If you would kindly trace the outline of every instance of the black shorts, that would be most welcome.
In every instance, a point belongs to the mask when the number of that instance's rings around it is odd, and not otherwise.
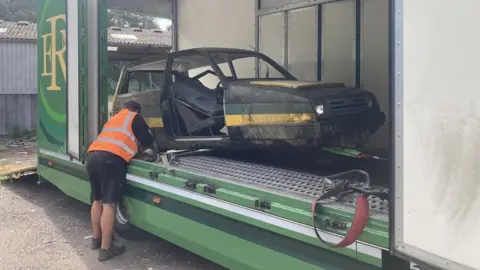
[[[93,201],[102,201],[103,204],[107,204],[118,203],[123,195],[123,188],[126,182],[126,162],[120,157],[109,152],[99,151],[91,151],[87,158],[87,169],[91,187],[91,196]]]

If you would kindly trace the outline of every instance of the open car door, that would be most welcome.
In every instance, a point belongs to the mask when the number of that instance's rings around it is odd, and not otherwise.
[[[138,65],[127,65],[122,70],[112,103],[112,110],[111,115],[117,113],[122,107],[125,102],[129,100],[133,100],[139,103],[142,108],[141,114],[145,119],[158,143],[158,138],[163,136],[163,123],[161,105],[161,95],[163,91],[165,74],[163,69],[158,69],[152,66]]]
[[[393,210],[391,214],[391,251],[397,256],[443,269],[480,269],[480,168],[478,158],[480,147],[480,107],[479,74],[480,52],[478,45],[480,38],[479,17],[480,1],[472,0],[460,0],[451,5],[440,5],[434,0],[412,1],[393,0],[394,38],[392,49],[394,53],[392,79],[392,86],[394,90],[394,129],[393,133],[394,149],[394,182],[392,188]]]

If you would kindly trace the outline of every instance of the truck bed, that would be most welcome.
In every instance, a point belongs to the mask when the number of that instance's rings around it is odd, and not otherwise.
[[[35,173],[37,167],[36,148],[36,141],[31,138],[16,139],[4,137],[0,139],[0,180],[14,179],[23,175]]]
[[[321,195],[324,190],[325,181],[323,177],[336,173],[331,171],[320,171],[316,170],[315,173],[309,173],[298,170],[286,169],[280,168],[271,164],[267,165],[224,158],[220,156],[205,153],[200,154],[181,156],[177,157],[172,165],[173,168],[177,168],[183,171],[243,186],[260,190],[283,197],[288,197],[293,199],[310,203]],[[371,216],[381,220],[388,220],[388,201],[379,198],[371,195],[369,199]],[[329,203],[329,207],[336,208],[353,214],[356,206],[355,204],[356,194],[351,194],[340,200]],[[371,189],[381,191],[389,191],[386,187],[373,186]]]

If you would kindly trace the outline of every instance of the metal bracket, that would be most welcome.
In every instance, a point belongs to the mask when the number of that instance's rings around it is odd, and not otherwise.
[[[150,179],[154,180],[158,180],[159,174],[158,172],[149,172],[149,175]]]
[[[262,208],[262,209],[266,209],[270,210],[271,208],[271,203],[268,201],[262,200],[264,201],[260,200],[256,200],[255,203],[255,207]]]
[[[348,180],[354,182],[363,182],[365,183],[367,187],[371,187],[371,183],[370,176],[366,171],[360,170],[351,170],[343,172],[327,176],[324,178],[327,184],[333,185],[333,181],[336,180]],[[359,176],[363,178],[363,180],[359,181],[358,180]]]
[[[347,186],[351,183],[357,183],[361,182],[365,183],[365,189],[370,189],[371,185],[370,175],[366,171],[360,170],[351,170],[343,172],[324,177],[325,183],[323,193],[324,194],[330,190],[338,188],[345,191],[337,193],[335,197],[337,201],[343,197],[355,191],[352,189],[348,189]],[[359,176],[364,179],[357,181]]]
[[[347,229],[347,225],[346,222],[344,222],[332,219],[326,219],[326,225],[331,228],[337,230],[345,230]]]
[[[216,189],[218,189],[214,186],[209,184],[209,185],[204,186],[204,192],[207,193],[212,194],[216,194]]]
[[[177,165],[179,161],[178,160],[177,158],[180,156],[187,155],[193,152],[199,151],[196,149],[188,149],[186,150],[169,150],[162,155],[161,156],[162,163],[163,163],[166,165]]]
[[[190,180],[186,182],[185,185],[186,188],[193,189],[195,190],[197,185],[200,182],[196,181],[192,181]]]

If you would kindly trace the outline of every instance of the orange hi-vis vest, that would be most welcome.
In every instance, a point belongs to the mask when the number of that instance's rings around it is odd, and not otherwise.
[[[132,124],[134,117],[137,113],[131,111],[127,109],[123,109],[112,117],[104,126],[101,132],[95,140],[89,147],[88,152],[95,151],[107,151],[122,157],[127,163],[135,156],[138,150],[137,140],[133,133]]]

